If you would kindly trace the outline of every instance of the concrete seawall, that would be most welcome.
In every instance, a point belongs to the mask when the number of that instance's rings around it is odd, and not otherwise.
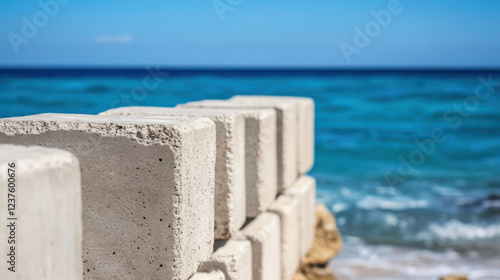
[[[292,278],[312,244],[314,233],[315,200],[316,186],[314,179],[304,174],[311,169],[314,159],[314,103],[310,98],[282,97],[237,96],[229,100],[201,101],[180,105],[176,108],[142,107],[125,107],[104,112],[99,115],[48,114],[0,119],[0,144],[33,145],[41,146],[8,153],[12,160],[28,160],[40,150],[69,156],[82,166],[72,173],[63,166],[55,167],[56,171],[44,171],[38,174],[19,173],[20,178],[34,190],[23,194],[22,201],[28,205],[43,188],[29,176],[55,181],[64,173],[63,183],[76,182],[70,187],[75,193],[49,193],[45,208],[55,207],[51,199],[76,199],[80,202],[72,204],[73,220],[60,220],[62,230],[69,230],[82,238],[62,238],[57,240],[65,259],[64,269],[42,260],[51,252],[40,249],[53,244],[43,231],[19,232],[26,239],[40,240],[37,253],[42,257],[32,260],[33,266],[20,266],[18,275],[3,268],[0,273],[1,279],[235,279],[287,280]],[[44,219],[40,216],[24,220],[25,228],[36,227]],[[6,212],[7,193],[4,189],[1,193],[1,211]],[[19,275],[36,275],[40,270],[51,272],[37,278],[19,278]],[[20,216],[33,210],[19,208]],[[0,237],[5,241],[7,230],[1,230]],[[13,146],[0,145],[0,150],[8,150]]]

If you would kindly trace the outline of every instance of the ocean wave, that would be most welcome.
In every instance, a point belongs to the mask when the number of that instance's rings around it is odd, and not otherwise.
[[[343,247],[343,251],[335,258],[330,262],[330,266],[338,279],[349,280],[399,280],[403,279],[420,280],[435,280],[442,276],[452,274],[464,274],[475,280],[496,280],[500,279],[500,267],[498,267],[497,260],[493,258],[485,258],[473,253],[465,255],[452,251],[440,252],[436,252],[399,246],[377,245],[371,245],[365,244],[358,239],[345,238],[346,243]]]
[[[429,202],[425,200],[421,199],[417,200],[413,200],[407,197],[387,198],[376,196],[366,196],[356,203],[356,206],[361,209],[369,210],[373,209],[394,210],[398,211],[399,210],[412,209],[421,208],[425,208],[429,207]]]
[[[500,224],[468,224],[454,219],[443,224],[436,223],[432,223],[424,230],[416,234],[416,240],[422,242],[429,247],[443,247],[461,249],[468,249],[473,248],[477,249],[500,250]]]
[[[500,195],[495,193],[494,193],[489,194],[489,195],[477,198],[470,198],[462,199],[458,200],[457,205],[461,207],[478,207],[486,209],[492,208],[490,209],[499,208],[500,208]]]

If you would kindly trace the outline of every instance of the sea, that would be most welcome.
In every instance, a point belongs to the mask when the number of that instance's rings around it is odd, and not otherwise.
[[[500,70],[384,69],[343,70],[339,69],[168,69],[153,67],[121,69],[62,68],[0,69],[0,118],[45,113],[97,114],[111,108],[127,106],[160,106],[171,107],[186,102],[207,99],[226,99],[236,95],[306,96],[315,100],[315,165],[309,174],[317,179],[317,201],[326,205],[335,215],[344,240],[343,250],[329,265],[339,279],[435,279],[448,274],[464,274],[475,280],[500,279]]]

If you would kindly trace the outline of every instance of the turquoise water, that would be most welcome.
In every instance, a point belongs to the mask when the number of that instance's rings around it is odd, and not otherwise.
[[[23,75],[0,71],[0,118],[50,112],[95,114],[116,106],[171,106],[190,101],[205,99],[225,99],[237,94],[288,95],[312,97],[316,103],[316,162],[311,174],[318,179],[318,200],[325,203],[336,214],[339,226],[346,240],[344,252],[332,264],[341,279],[436,279],[435,274],[450,272],[464,272],[478,279],[500,279],[500,73],[492,72],[492,84],[482,88],[479,95],[475,95],[476,88],[482,84],[479,77],[489,80],[489,73],[428,73],[424,72],[394,73],[306,73],[252,73],[240,74],[180,73],[170,72],[143,84],[146,71],[119,75],[112,72],[74,75],[42,74]],[[364,275],[361,268],[385,269],[379,278]],[[426,143],[424,150],[415,143]],[[433,138],[433,133],[440,132],[440,136]],[[432,275],[425,274],[419,265]],[[415,270],[406,270],[414,264]]]

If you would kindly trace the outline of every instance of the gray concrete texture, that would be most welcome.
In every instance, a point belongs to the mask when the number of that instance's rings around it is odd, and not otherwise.
[[[244,240],[228,239],[230,240],[218,241],[217,240],[215,247],[218,247],[210,259],[201,266],[200,271],[204,272],[208,272],[220,270],[224,273],[226,280],[253,280],[252,271],[252,249],[250,241]]]
[[[0,180],[1,184],[0,193],[0,206],[2,220],[10,226],[3,225],[0,230],[2,265],[0,272],[0,279],[5,280],[15,279],[20,280],[43,279],[48,280],[73,280],[82,279],[82,203],[80,179],[80,168],[77,158],[69,152],[60,150],[33,146],[29,147],[9,145],[0,145]],[[13,209],[13,216],[8,209]],[[5,263],[8,259],[13,263]],[[7,270],[11,267],[12,271]]]
[[[215,239],[225,239],[229,238],[241,228],[246,219],[246,199],[245,176],[245,120],[243,114],[236,111],[214,109],[210,110],[189,109],[158,107],[124,107],[105,111],[99,115],[110,115],[134,117],[153,116],[173,116],[206,117],[212,120],[216,126],[216,146],[215,193]]]
[[[224,273],[220,271],[211,271],[213,272],[205,273],[201,272],[197,273],[190,278],[188,279],[191,280],[226,280],[225,277]]]
[[[316,221],[315,212],[316,188],[316,183],[315,179],[306,175],[302,175],[294,185],[283,194],[286,195],[296,197],[299,201],[299,207],[300,243],[300,255],[302,259],[305,256],[313,244],[315,236],[315,225]]]
[[[275,109],[249,109],[245,106],[238,105],[222,100],[203,100],[205,101],[192,102],[177,106],[180,108],[195,108],[207,110],[219,109],[223,109],[232,111],[236,110],[244,115],[245,122],[246,172],[246,206],[247,217],[255,217],[259,214],[265,212],[275,199],[278,191],[277,150],[276,117]]]
[[[290,101],[294,103],[296,107],[296,117],[297,125],[296,123],[297,159],[298,174],[305,174],[311,169],[314,163],[314,127],[315,109],[314,100],[310,98],[304,97],[280,96],[234,96],[231,100],[242,102],[254,102],[258,100],[260,102],[275,102]]]
[[[300,243],[299,236],[300,232],[299,217],[299,198],[291,196],[281,195],[271,207],[269,211],[278,214],[280,218],[281,228],[281,280],[287,280],[292,279],[298,268],[301,258],[299,254],[300,252]]]
[[[187,279],[195,273],[200,263],[207,260],[213,251],[214,233],[214,199],[215,141],[215,124],[207,118],[180,118],[174,117],[133,118],[110,116],[45,114],[0,120],[0,143],[12,143],[24,145],[39,145],[61,149],[72,152],[80,160],[82,180],[83,214],[83,253],[84,279]]]
[[[247,225],[236,235],[235,239],[244,240],[250,240],[252,247],[252,257],[253,279],[256,280],[274,280],[281,279],[281,232],[280,219],[278,215],[274,213],[267,212],[261,214]]]
[[[291,186],[298,176],[297,167],[297,152],[296,111],[296,104],[289,100],[270,100],[248,99],[244,100],[237,98],[231,98],[228,102],[244,108],[271,108],[275,110],[277,115],[277,120],[275,132],[277,136],[278,178],[278,192],[281,193],[287,188]]]

